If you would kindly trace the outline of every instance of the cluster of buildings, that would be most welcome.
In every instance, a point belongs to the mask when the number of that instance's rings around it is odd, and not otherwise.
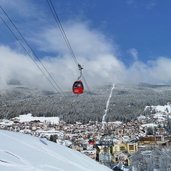
[[[140,116],[136,119],[129,122],[125,123],[119,121],[113,122],[109,122],[102,126],[102,123],[91,121],[89,123],[85,124],[78,122],[74,124],[69,124],[56,118],[49,120],[45,117],[40,119],[38,117],[34,117],[30,114],[8,120],[0,120],[0,129],[2,129],[29,134],[40,137],[45,138],[49,140],[68,147],[79,151],[100,162],[110,167],[114,170],[120,169],[121,170],[129,170],[132,163],[133,155],[141,151],[146,151],[150,149],[157,148],[169,148],[171,145],[171,137],[169,133],[169,127],[171,115],[169,108],[171,104],[169,104],[160,110],[155,107],[146,107],[145,111],[146,110],[150,110],[151,114],[147,116]],[[22,118],[28,118],[25,120]]]

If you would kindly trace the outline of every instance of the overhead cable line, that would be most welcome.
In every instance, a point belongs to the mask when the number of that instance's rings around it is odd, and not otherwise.
[[[14,23],[10,18],[3,8],[2,7],[1,5],[0,8],[4,14],[8,19],[17,32],[20,36],[22,40],[21,41],[16,35],[7,23],[3,18],[4,17],[0,16],[1,19],[6,26],[12,34],[17,41],[19,42],[22,47],[26,52],[27,54],[32,60],[38,68],[49,82],[56,91],[59,92],[64,95],[62,90],[60,86],[57,83],[53,77],[42,62],[41,61],[34,51],[23,36],[22,34]],[[31,53],[31,55],[25,46],[23,45],[22,41],[25,43],[25,44],[29,49]],[[37,59],[40,64],[41,64],[42,68],[39,66],[35,59],[35,58]]]
[[[30,58],[33,58],[29,53],[22,43],[21,42],[13,32],[12,30],[1,16],[0,17],[1,19],[5,25],[10,31],[15,38],[20,44]],[[33,61],[38,68],[49,82],[55,90],[56,91],[58,92],[58,89],[56,87],[56,85],[55,87],[49,78],[48,78],[42,69],[37,63],[37,61],[36,63],[33,59]],[[9,114],[10,114],[10,110],[8,111],[7,112],[5,115],[4,119],[7,119]],[[12,110],[15,105],[14,104],[13,108],[11,104],[11,109],[12,107],[11,112]],[[21,109],[21,112],[22,110],[24,107],[24,105]]]
[[[25,51],[29,57],[33,59],[33,58],[29,53],[28,51],[21,42],[19,38],[18,40],[18,38],[12,30],[8,25],[4,19],[0,16],[1,19],[5,25],[9,30],[15,38],[20,44]],[[37,63],[37,61],[36,63],[34,59],[33,61],[38,68],[43,74],[44,76],[44,73],[42,72],[44,72],[41,68]],[[52,84],[53,88],[57,91],[58,91],[54,85],[53,86],[53,82]],[[45,75],[49,82],[50,81],[51,82],[51,80],[48,80],[50,79]]]
[[[66,34],[64,30],[61,22],[57,13],[51,0],[47,0],[50,10],[55,20],[58,27],[65,42],[70,52],[75,63],[78,67],[79,71],[80,70],[80,66],[81,66],[78,61],[78,59],[77,59],[75,54],[73,50]],[[86,80],[84,76],[82,74],[83,79],[88,90],[90,93],[90,89]]]

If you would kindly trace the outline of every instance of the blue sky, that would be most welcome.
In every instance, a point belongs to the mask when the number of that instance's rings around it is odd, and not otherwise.
[[[59,10],[63,19],[71,19],[71,17],[85,20],[89,21],[91,26],[96,29],[102,31],[107,37],[109,39],[117,43],[121,54],[120,55],[121,58],[125,63],[130,62],[129,58],[128,49],[135,48],[139,53],[139,60],[146,61],[150,59],[153,59],[158,56],[171,56],[170,45],[171,26],[170,17],[171,2],[166,0],[165,1],[153,0],[122,0],[94,1],[88,0],[90,1],[71,1],[69,0],[64,2],[63,4],[61,0],[58,10]],[[56,8],[58,5],[56,2]],[[65,9],[65,5],[68,7]]]
[[[167,72],[171,72],[165,68],[167,63],[168,69],[171,63],[170,59],[171,55],[170,41],[171,29],[170,15],[171,3],[169,0],[162,1],[156,0],[109,0],[105,1],[93,0],[52,0],[75,53],[79,59],[87,69],[87,76],[92,84],[95,76],[99,80],[119,82],[128,81],[129,75],[135,75],[131,82],[136,82],[169,83],[171,82],[171,78]],[[54,20],[51,14],[46,0],[0,0],[0,4],[7,12],[11,18],[16,24],[24,36],[29,42],[38,55],[50,66],[51,60],[60,60],[56,64],[71,69],[72,64],[67,63],[71,57],[65,45],[57,28]],[[8,51],[10,50],[14,53],[24,54],[21,49],[4,25],[1,21],[0,28],[0,45]],[[74,75],[72,81],[77,74],[74,70]],[[62,76],[53,74],[58,78]],[[52,73],[57,71],[52,69]],[[149,73],[150,76],[145,76]],[[67,72],[66,79],[67,81]]]
[[[171,56],[170,44],[171,26],[170,17],[171,2],[168,0],[163,1],[155,0],[113,0],[103,1],[93,0],[95,1],[87,0],[64,0],[59,0],[57,1],[53,1],[58,12],[60,18],[62,22],[71,21],[75,21],[88,22],[89,26],[93,29],[95,29],[101,32],[106,36],[108,40],[113,42],[118,45],[119,51],[119,57],[123,60],[125,64],[129,64],[131,61],[129,49],[135,48],[138,52],[139,59],[145,62],[150,59],[153,59],[159,56]],[[23,34],[35,33],[43,27],[47,27],[51,25],[55,24],[48,7],[46,0],[39,0],[35,1],[29,0],[24,0],[24,2],[18,1],[21,5],[19,3],[18,8],[20,8],[24,4],[23,12],[21,9],[17,13],[17,4],[15,4],[13,8],[12,5],[15,3],[11,1],[11,6],[6,3],[2,4],[9,15],[11,14],[12,19],[16,21],[18,25],[18,27],[22,28]],[[11,45],[11,36],[6,36],[9,34],[2,25],[1,27],[1,42],[6,43]],[[44,17],[44,21],[37,22],[37,17]],[[45,21],[47,18],[51,21]],[[30,11],[33,14],[29,14],[29,9]],[[39,10],[37,13],[37,8]]]

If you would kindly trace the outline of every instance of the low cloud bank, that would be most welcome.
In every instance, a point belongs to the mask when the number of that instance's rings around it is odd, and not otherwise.
[[[127,67],[117,56],[117,45],[111,42],[101,33],[91,29],[84,23],[66,23],[64,26],[70,42],[79,62],[84,66],[84,76],[91,87],[102,85],[107,82],[122,83],[135,83],[144,82],[156,84],[167,84],[171,83],[171,59],[164,57],[159,57],[155,60],[144,63],[138,60],[138,51],[133,48],[130,52],[134,57],[135,59],[131,66]],[[64,90],[70,90],[74,81],[78,78],[79,73],[75,64],[59,32],[56,28],[49,28],[44,30],[33,39],[31,39],[32,42],[39,51],[50,52],[56,53],[56,56],[47,56],[41,59],[41,60],[58,84]],[[7,87],[11,80],[16,80],[22,84],[29,86],[47,90],[52,89],[52,87],[33,62],[28,56],[7,46],[1,45],[0,48],[0,89]]]

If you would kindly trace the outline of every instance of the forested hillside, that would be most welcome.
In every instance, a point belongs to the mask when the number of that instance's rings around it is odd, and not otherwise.
[[[91,93],[86,92],[82,95],[74,95],[70,92],[65,92],[63,97],[61,94],[55,93],[48,91],[42,91],[35,89],[28,88],[20,85],[10,85],[10,87],[4,90],[0,90],[0,117],[2,118],[6,117],[8,118],[31,112],[35,116],[58,116],[62,119],[66,121],[71,123],[76,121],[87,122],[90,120],[101,121],[103,116],[106,104],[112,85],[109,85],[95,89],[92,89]],[[147,105],[163,105],[171,101],[171,86],[158,86],[145,84],[135,85],[124,85],[118,84],[114,90],[110,103],[108,113],[106,117],[107,121],[114,121],[116,120],[127,121],[132,119],[139,115],[144,113],[144,107]]]

